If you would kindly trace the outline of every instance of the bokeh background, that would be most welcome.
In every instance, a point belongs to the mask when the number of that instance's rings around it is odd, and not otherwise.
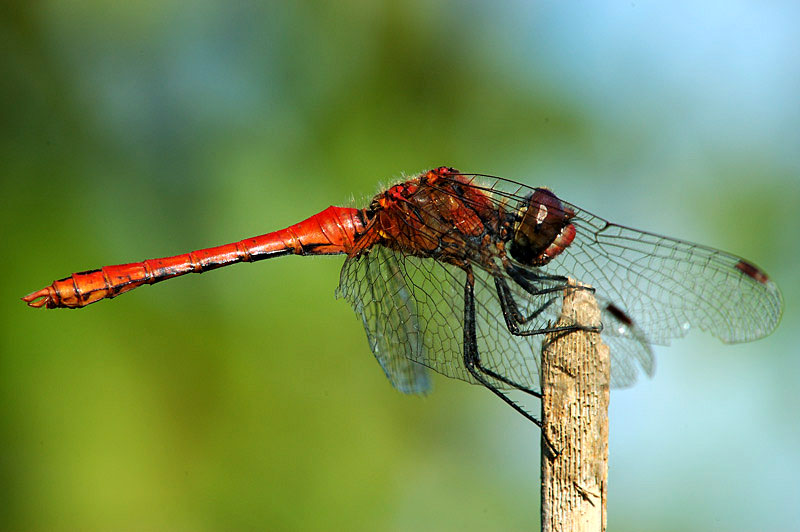
[[[6,2],[0,21],[0,158],[2,241],[0,297],[0,530],[537,530],[539,506],[539,431],[483,390],[439,377],[430,397],[408,398],[392,389],[370,353],[359,321],[346,303],[333,299],[342,259],[289,257],[174,280],[78,311],[33,311],[17,298],[73,271],[183,252],[279,229],[333,204],[361,203],[400,175],[444,164],[549,186],[566,199],[621,223],[710,244],[750,258],[773,276],[783,289],[787,309],[778,332],[756,343],[728,347],[698,333],[657,351],[657,377],[612,394],[608,523],[611,530],[800,530],[800,431],[798,283],[800,216],[800,7],[793,1],[567,3],[563,5],[476,2],[79,2]]]

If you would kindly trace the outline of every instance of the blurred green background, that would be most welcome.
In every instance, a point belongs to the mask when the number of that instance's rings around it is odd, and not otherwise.
[[[0,530],[518,530],[539,528],[538,431],[484,390],[438,377],[432,396],[410,399],[393,390],[369,351],[362,327],[347,304],[332,297],[342,259],[289,257],[170,281],[77,311],[33,311],[17,298],[74,271],[184,252],[282,228],[333,204],[360,204],[400,175],[444,164],[548,186],[570,201],[619,222],[713,245],[750,258],[779,282],[786,301],[784,320],[776,334],[757,343],[727,347],[699,334],[657,351],[657,378],[612,394],[609,530],[800,530],[797,478],[800,471],[798,277],[800,221],[800,10],[794,1],[713,3],[537,5],[472,2],[164,2],[113,3],[91,1],[6,3],[0,21],[0,165],[2,180],[2,274],[0,280]]]

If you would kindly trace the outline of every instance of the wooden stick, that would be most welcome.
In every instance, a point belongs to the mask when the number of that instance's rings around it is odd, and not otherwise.
[[[567,333],[548,334],[543,345],[541,374],[542,398],[541,516],[542,531],[605,531],[608,467],[608,414],[610,367],[608,347],[603,344],[597,332],[576,331]],[[591,290],[568,288],[565,292],[561,315],[556,326],[583,325],[599,325],[601,321],[597,303]]]

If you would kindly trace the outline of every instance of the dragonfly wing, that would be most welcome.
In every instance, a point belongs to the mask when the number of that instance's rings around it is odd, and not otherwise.
[[[750,341],[766,336],[776,328],[781,318],[783,303],[779,288],[760,269],[738,256],[709,247],[630,228],[609,222],[562,200],[562,204],[576,230],[574,240],[550,262],[540,268],[544,273],[569,276],[594,287],[598,296],[610,302],[634,323],[651,343],[668,344],[670,339],[685,336],[692,327],[706,331],[727,343]],[[501,178],[472,175],[472,184],[491,197],[498,209],[522,209],[536,189]],[[490,182],[483,184],[482,177],[488,178]]]
[[[539,389],[541,351],[544,334],[521,336],[512,334],[506,326],[494,276],[482,268],[473,268],[475,280],[476,328],[477,332],[478,348],[482,366],[499,374],[517,384],[530,389]],[[503,276],[516,309],[520,315],[529,319],[523,324],[518,325],[521,331],[531,331],[548,329],[558,320],[563,296],[562,290],[532,294],[525,290],[508,277]],[[562,281],[543,281],[536,284],[542,289],[552,288],[563,285]],[[492,382],[501,390],[508,386]]]
[[[565,252],[545,267],[554,271],[569,271],[570,275],[594,286],[598,294],[610,300],[636,323],[650,342],[667,345],[670,339],[685,336],[692,327],[707,331],[727,343],[749,341],[768,335],[778,324],[782,310],[782,299],[777,286],[756,268],[737,256],[704,246],[636,230],[610,223],[570,205],[576,214],[573,223],[577,229],[575,239]]]
[[[364,323],[371,348],[393,383],[404,381],[397,377],[412,368],[429,368],[446,376],[477,384],[463,364],[463,337],[465,272],[460,268],[431,259],[405,255],[376,245],[368,253],[348,259],[342,272],[339,295],[349,301]],[[524,337],[512,335],[506,327],[492,275],[479,268],[474,268],[475,279],[476,329],[479,353],[483,366],[522,386],[536,389],[539,385],[539,364],[542,335]],[[521,313],[537,310],[552,296],[531,296],[518,287],[511,286],[512,294],[519,299]],[[561,306],[559,292],[557,304],[546,307],[537,317],[537,326],[544,327],[556,319]],[[492,380],[498,389],[510,389],[507,384]]]
[[[465,272],[459,268],[433,260],[405,255],[376,245],[369,252],[347,260],[343,268],[337,295],[347,300],[362,319],[371,349],[392,384],[404,393],[425,393],[430,387],[427,367],[448,377],[478,384],[463,364],[463,325]],[[524,387],[538,389],[542,334],[527,336],[513,336],[506,326],[492,275],[480,268],[474,268],[475,281],[476,329],[479,355],[483,366]],[[633,325],[628,325],[606,312],[604,316],[604,339],[612,348],[611,383],[615,388],[632,385],[642,367],[650,375],[653,369],[652,353],[644,334]],[[563,296],[562,290],[533,295],[506,277],[510,292],[520,313],[526,316],[536,315],[520,328],[524,331],[547,329],[559,318]],[[540,281],[541,289],[559,287],[560,281]],[[510,385],[487,377],[498,389],[509,390]]]
[[[361,318],[366,331],[370,348],[393,386],[404,393],[413,394],[423,394],[430,390],[430,381],[427,369],[415,361],[424,357],[416,302],[407,286],[396,256],[384,248],[376,246],[370,253],[347,259],[342,270],[337,296],[347,300]]]
[[[611,369],[610,384],[614,388],[628,387],[635,382],[640,371],[652,376],[655,364],[652,350],[646,334],[634,322],[626,321],[624,314],[608,311],[617,307],[595,295],[601,310],[601,318],[603,326],[602,339],[610,347]],[[527,267],[517,263],[516,268],[529,272],[530,278],[539,278],[532,288],[543,293],[534,295],[508,278],[507,283],[516,306],[523,316],[537,315],[535,319],[530,320],[519,326],[522,333],[546,329],[559,320],[565,287],[564,279],[554,278],[549,279],[540,269]],[[541,335],[526,337],[535,350],[534,357],[538,368]],[[497,309],[498,319],[502,319],[502,310]]]
[[[611,371],[610,384],[612,388],[622,388],[632,386],[636,381],[641,368],[650,378],[654,375],[655,367],[655,361],[650,342],[646,335],[636,323],[625,319],[617,313],[610,312],[608,308],[617,308],[598,297],[598,304],[602,310],[601,317],[603,328],[602,337],[605,344],[609,346]]]

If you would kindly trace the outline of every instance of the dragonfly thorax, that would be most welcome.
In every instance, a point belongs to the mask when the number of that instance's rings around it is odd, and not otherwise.
[[[368,230],[373,236],[365,242],[382,245],[409,255],[434,258],[443,262],[459,265],[464,265],[471,261],[483,262],[496,253],[497,247],[490,243],[499,241],[500,216],[487,195],[477,187],[470,186],[469,179],[451,168],[442,167],[402,183],[395,184],[375,197],[367,210]]]

